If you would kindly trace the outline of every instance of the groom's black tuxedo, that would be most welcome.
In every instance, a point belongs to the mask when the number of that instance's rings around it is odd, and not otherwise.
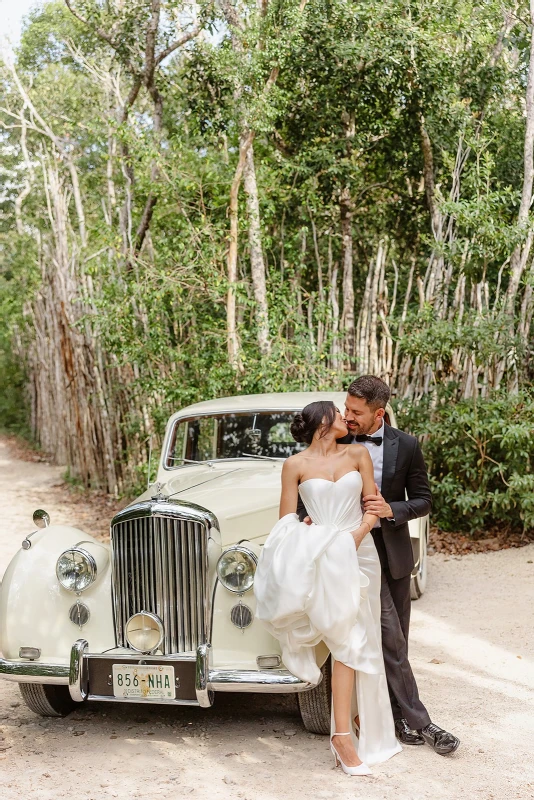
[[[431,511],[432,497],[427,472],[420,446],[416,438],[384,423],[383,460],[381,493],[392,509],[394,517],[394,523],[384,519],[380,520],[383,541],[387,562],[381,557],[382,566],[388,566],[393,578],[400,579],[410,574],[414,566],[414,562],[408,524],[410,520],[426,516]],[[351,443],[354,438],[350,435],[338,441],[342,443]],[[378,530],[372,531],[376,542]]]
[[[383,460],[381,493],[393,511],[393,522],[381,518],[379,527],[371,530],[382,568],[381,605],[382,644],[388,686],[394,719],[406,719],[411,729],[420,729],[429,724],[431,718],[419,698],[417,686],[408,659],[408,639],[411,604],[410,583],[414,562],[408,524],[409,520],[425,516],[430,512],[432,499],[428,476],[422,453],[416,438],[385,424],[383,446]],[[308,514],[299,496],[297,511],[301,520]],[[351,434],[337,442],[350,444],[354,440]]]

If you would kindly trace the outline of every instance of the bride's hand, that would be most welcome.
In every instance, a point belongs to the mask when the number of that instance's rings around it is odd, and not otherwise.
[[[369,523],[364,522],[356,530],[351,532],[356,545],[357,550],[363,539],[370,531]]]

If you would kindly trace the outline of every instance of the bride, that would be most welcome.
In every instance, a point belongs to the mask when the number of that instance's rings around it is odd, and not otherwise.
[[[255,577],[256,615],[281,643],[283,661],[287,669],[303,680],[318,683],[320,679],[314,648],[322,639],[333,655],[331,747],[336,761],[348,775],[370,775],[369,765],[385,761],[402,749],[396,739],[382,656],[380,621],[381,566],[370,531],[378,518],[366,512],[362,517],[361,496],[375,493],[375,484],[371,456],[362,444],[337,444],[336,440],[346,436],[347,430],[339,411],[332,402],[320,401],[308,405],[296,415],[291,427],[294,440],[309,444],[305,450],[288,458],[283,465],[280,517],[263,546]],[[296,511],[299,492],[313,522],[311,526],[299,521]]]

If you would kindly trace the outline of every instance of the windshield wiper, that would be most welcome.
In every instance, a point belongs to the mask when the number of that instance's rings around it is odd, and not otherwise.
[[[195,460],[179,457],[170,457],[169,455],[168,459],[174,461],[178,461],[182,462],[195,464],[200,465],[207,465],[213,468],[213,461],[205,461]]]
[[[249,458],[273,461],[276,462],[286,460],[282,457],[273,457],[256,454],[243,453],[241,456],[235,457],[222,457],[213,459],[208,461],[202,461],[189,459],[178,457],[167,457],[173,461],[177,461],[199,465],[207,465],[214,468],[214,464],[223,461],[236,461],[245,458]]]
[[[242,455],[246,457],[254,458],[273,461],[278,461],[285,460],[285,459],[278,457],[272,457],[263,455],[255,454],[243,453]]]

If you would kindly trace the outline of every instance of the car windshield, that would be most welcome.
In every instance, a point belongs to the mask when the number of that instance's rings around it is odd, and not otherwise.
[[[294,441],[289,430],[296,411],[262,411],[260,412],[224,413],[207,416],[196,416],[180,419],[175,424],[166,461],[166,467],[179,466],[190,461],[206,461],[247,457],[284,459],[304,449],[306,445]]]

